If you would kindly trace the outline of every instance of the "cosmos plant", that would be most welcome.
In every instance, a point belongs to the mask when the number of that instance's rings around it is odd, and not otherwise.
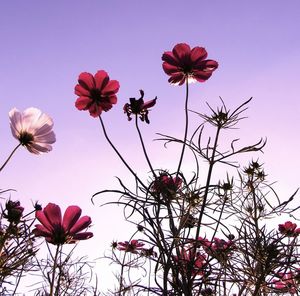
[[[292,206],[297,190],[287,199],[283,199],[278,195],[270,182],[259,157],[267,141],[262,138],[243,147],[233,135],[231,142],[229,135],[244,117],[252,98],[235,107],[228,108],[221,97],[219,107],[214,108],[207,104],[207,112],[190,111],[191,83],[196,82],[193,87],[206,87],[202,83],[212,80],[219,65],[217,61],[208,58],[208,53],[204,47],[180,43],[162,54],[162,69],[168,77],[168,82],[185,90],[183,115],[184,119],[183,135],[179,137],[158,133],[158,139],[166,148],[179,147],[178,157],[174,160],[171,167],[165,168],[162,151],[160,163],[154,165],[143,137],[142,125],[155,124],[155,111],[161,98],[147,98],[147,93],[140,89],[138,97],[131,97],[120,109],[128,126],[135,128],[141,151],[147,164],[147,177],[130,164],[131,155],[124,155],[115,145],[107,131],[104,119],[110,110],[118,108],[119,81],[111,79],[106,70],[99,70],[94,74],[82,72],[75,87],[75,107],[81,111],[87,111],[91,117],[98,119],[103,132],[103,137],[123,164],[129,170],[125,181],[118,177],[120,189],[101,189],[92,196],[93,205],[99,196],[109,193],[111,199],[103,203],[123,207],[124,219],[136,228],[134,232],[112,242],[110,252],[103,256],[116,265],[116,284],[103,295],[134,295],[199,296],[300,295],[300,263],[299,240],[300,230],[296,222],[298,207]],[[10,194],[1,207],[0,252],[0,295],[17,295],[19,284],[28,273],[40,275],[39,287],[33,288],[34,295],[99,295],[98,282],[91,284],[93,267],[86,258],[75,258],[73,253],[78,243],[83,244],[89,239],[97,240],[96,233],[91,232],[92,218],[83,214],[78,205],[69,205],[63,214],[60,206],[50,202],[44,207],[36,202],[32,211],[28,213],[19,201],[11,200],[11,190],[2,190],[0,195]],[[56,140],[52,118],[35,107],[22,111],[13,108],[9,113],[12,136],[19,142],[1,167],[0,172],[4,169],[18,148],[22,146],[35,155],[50,152]],[[249,163],[239,164],[239,155],[249,155]],[[47,246],[47,257],[39,257],[41,245]],[[194,157],[194,167],[184,165],[187,158]],[[195,130],[190,129],[191,114],[197,122]],[[135,186],[128,185],[129,176],[133,178]],[[226,131],[226,144],[220,140]],[[280,217],[280,223],[269,223]],[[212,134],[206,137],[207,127]]]

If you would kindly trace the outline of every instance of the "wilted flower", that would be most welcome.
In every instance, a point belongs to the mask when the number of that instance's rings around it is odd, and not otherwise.
[[[21,205],[20,207],[20,203],[19,201],[13,202],[15,201],[8,200],[5,207],[6,211],[3,215],[10,223],[19,223],[20,220],[22,216],[24,209]]]
[[[142,243],[137,240],[131,240],[131,242],[126,241],[124,242],[119,242],[118,245],[117,249],[121,251],[129,252],[132,253],[137,254],[139,250],[142,250],[144,245],[144,243]]]
[[[157,97],[154,99],[146,102],[145,103],[143,99],[144,95],[144,91],[140,90],[141,97],[137,100],[134,98],[130,98],[130,104],[126,103],[123,108],[125,114],[126,113],[128,117],[129,122],[132,119],[131,114],[139,115],[141,120],[144,121],[149,124],[149,121],[148,116],[149,110],[148,109],[152,107],[156,104]]]
[[[296,236],[300,234],[300,228],[297,228],[297,224],[290,222],[292,221],[288,221],[283,224],[279,224],[278,226],[278,230],[283,234],[287,236]]]
[[[206,50],[202,47],[194,47],[192,50],[189,45],[185,43],[182,43],[175,45],[172,51],[168,51],[164,53],[162,57],[163,63],[163,69],[167,75],[171,76],[168,81],[171,83],[176,84],[182,85],[186,81],[191,82],[196,81],[203,82],[210,78],[214,70],[218,68],[218,63],[213,60],[206,60],[207,56]]]
[[[27,148],[31,153],[38,154],[51,151],[52,149],[51,143],[52,145],[56,140],[54,132],[52,131],[53,125],[53,120],[47,115],[43,113],[37,108],[27,108],[25,111],[21,112],[14,107],[9,113],[10,123],[11,130],[14,137],[19,140],[21,144]]]
[[[78,83],[75,87],[75,94],[79,96],[75,102],[75,106],[80,110],[89,110],[91,116],[96,117],[101,115],[102,111],[107,111],[111,109],[113,104],[117,104],[117,98],[116,94],[119,89],[119,82],[115,80],[110,80],[109,75],[103,70],[99,70],[94,77],[91,73],[84,72],[80,74],[78,79]]]
[[[150,248],[142,248],[141,251],[141,255],[145,256],[146,257],[157,257],[157,252],[154,251],[154,247],[153,246]]]
[[[152,187],[153,192],[157,194],[161,194],[167,196],[165,197],[171,198],[178,190],[182,185],[182,179],[179,177],[173,177],[169,175],[166,173],[161,173],[159,177],[153,182]]]
[[[46,241],[55,245],[61,245],[67,243],[73,243],[79,240],[83,240],[91,238],[94,234],[90,232],[81,232],[85,229],[91,224],[91,218],[88,216],[84,216],[80,218],[82,210],[77,206],[69,206],[66,210],[62,219],[61,210],[57,204],[50,203],[42,210],[36,211],[36,218],[42,223],[35,226],[33,233],[37,236],[41,236],[45,237]]]

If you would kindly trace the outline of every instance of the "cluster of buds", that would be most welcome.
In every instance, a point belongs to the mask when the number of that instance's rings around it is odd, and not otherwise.
[[[251,182],[260,180],[261,181],[263,181],[265,179],[266,175],[263,169],[262,170],[262,165],[260,164],[256,161],[252,161],[249,165],[249,166],[244,168],[244,173],[248,175],[250,183]]]

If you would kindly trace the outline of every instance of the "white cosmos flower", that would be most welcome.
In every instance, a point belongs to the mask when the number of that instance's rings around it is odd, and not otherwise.
[[[53,126],[53,120],[47,115],[40,110],[36,108],[31,107],[21,112],[14,107],[9,113],[10,123],[11,130],[14,137],[19,140],[21,145],[25,146],[30,153],[39,154],[51,151],[52,149],[51,143],[52,145],[56,140],[55,134],[52,130]]]

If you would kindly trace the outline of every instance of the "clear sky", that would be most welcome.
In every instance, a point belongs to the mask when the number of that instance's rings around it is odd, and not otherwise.
[[[72,203],[82,207],[84,214],[92,216],[95,238],[82,243],[82,249],[90,251],[91,256],[100,257],[113,239],[126,240],[130,234],[129,228],[123,221],[120,210],[115,207],[99,208],[100,200],[94,205],[89,201],[93,193],[117,184],[114,175],[126,178],[127,173],[104,139],[98,120],[90,117],[88,113],[78,111],[74,106],[75,99],[74,89],[79,73],[85,71],[93,73],[101,69],[107,70],[111,78],[120,81],[119,101],[110,112],[103,114],[103,119],[113,140],[135,169],[143,175],[148,169],[142,157],[132,122],[128,122],[122,108],[127,99],[139,95],[138,90],[143,89],[148,100],[158,96],[158,100],[150,115],[151,125],[142,127],[150,154],[155,166],[159,168],[171,168],[177,155],[171,148],[166,151],[161,144],[152,142],[156,132],[160,132],[179,136],[183,134],[183,111],[184,87],[170,86],[161,66],[161,56],[164,51],[171,50],[176,43],[185,42],[193,46],[203,46],[207,49],[209,58],[219,61],[219,68],[206,83],[191,85],[191,109],[202,112],[208,112],[205,102],[217,107],[220,95],[229,107],[233,108],[253,96],[253,100],[247,113],[248,119],[241,123],[241,129],[232,132],[232,138],[241,137],[245,145],[261,137],[267,137],[268,143],[264,154],[258,157],[265,163],[269,181],[278,181],[276,187],[285,199],[299,186],[300,106],[300,40],[299,36],[300,18],[300,2],[296,0],[282,1],[199,0],[181,1],[157,0],[145,1],[139,0],[83,1],[73,0],[57,1],[12,0],[0,2],[0,126],[1,159],[2,163],[17,143],[10,133],[8,117],[8,112],[14,107],[22,110],[28,107],[37,107],[51,116],[55,123],[54,129],[57,139],[52,152],[41,156],[33,155],[21,148],[0,176],[0,189],[14,188],[18,191],[10,195],[29,207],[36,199],[45,206],[49,202],[56,202],[64,208]],[[117,200],[116,196],[110,196],[110,200]]]

